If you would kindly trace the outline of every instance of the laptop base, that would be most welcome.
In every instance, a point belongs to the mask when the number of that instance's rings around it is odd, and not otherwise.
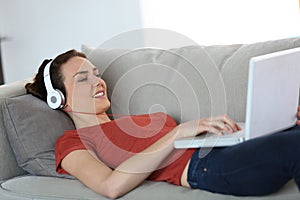
[[[243,130],[235,133],[226,134],[222,135],[213,134],[213,133],[202,134],[198,136],[194,137],[189,137],[177,140],[174,141],[174,144],[175,148],[180,149],[185,148],[189,148],[210,147],[221,147],[234,145],[245,141],[245,136]]]

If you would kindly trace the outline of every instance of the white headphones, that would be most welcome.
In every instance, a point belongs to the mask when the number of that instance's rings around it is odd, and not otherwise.
[[[50,73],[50,66],[52,62],[51,60],[46,66],[45,66],[43,75],[44,79],[45,86],[47,91],[47,103],[51,109],[60,109],[64,107],[65,105],[65,98],[63,94],[60,90],[56,89],[54,89],[51,82]]]

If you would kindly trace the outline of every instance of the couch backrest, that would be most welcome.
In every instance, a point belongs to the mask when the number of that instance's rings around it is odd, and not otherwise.
[[[19,175],[25,174],[26,172],[19,167],[16,161],[16,159],[11,147],[9,143],[7,138],[6,131],[4,128],[3,122],[2,109],[0,113],[0,119],[1,117],[0,124],[0,162],[1,160],[0,169],[0,181],[3,180]],[[3,99],[9,97],[13,97],[25,94],[25,90],[24,85],[29,81],[27,80],[21,80],[23,81],[18,81],[10,84],[2,85],[0,87],[0,110],[2,107]]]
[[[138,114],[159,111],[164,111],[171,115],[178,123],[197,118],[214,116],[225,113],[232,117],[235,121],[244,121],[245,117],[249,61],[251,57],[293,48],[300,47],[300,37],[284,39],[262,42],[251,44],[247,44],[204,46],[187,46],[179,48],[164,50],[157,48],[143,48],[130,50],[126,49],[107,49],[95,48],[85,45],[82,46],[82,51],[87,54],[88,58],[95,66],[99,68],[103,78],[106,82],[108,87],[108,95],[111,100],[111,105],[112,113],[117,114]]]

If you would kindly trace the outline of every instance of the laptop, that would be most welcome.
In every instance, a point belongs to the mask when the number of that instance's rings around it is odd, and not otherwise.
[[[297,120],[296,114],[299,103],[300,69],[300,48],[295,48],[251,58],[249,62],[249,68],[246,111],[245,123],[238,123],[242,128],[242,130],[234,133],[218,135],[211,133],[207,133],[194,137],[179,139],[174,141],[175,148],[188,148],[211,147],[231,146],[248,140],[254,138],[277,132],[291,127],[295,125]]]

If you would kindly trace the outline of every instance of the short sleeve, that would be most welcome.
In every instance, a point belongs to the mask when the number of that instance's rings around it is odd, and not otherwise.
[[[57,141],[55,146],[56,166],[56,171],[61,174],[69,174],[62,168],[61,164],[62,160],[70,153],[73,151],[87,149],[87,148],[83,143],[76,131],[66,131]]]
[[[152,114],[155,115],[162,120],[166,121],[165,122],[165,125],[169,127],[176,127],[177,125],[176,121],[169,115],[163,112],[159,112]]]
[[[172,127],[176,127],[177,125],[176,121],[169,115],[165,114],[167,115],[166,118],[167,116],[166,124],[167,126]]]

